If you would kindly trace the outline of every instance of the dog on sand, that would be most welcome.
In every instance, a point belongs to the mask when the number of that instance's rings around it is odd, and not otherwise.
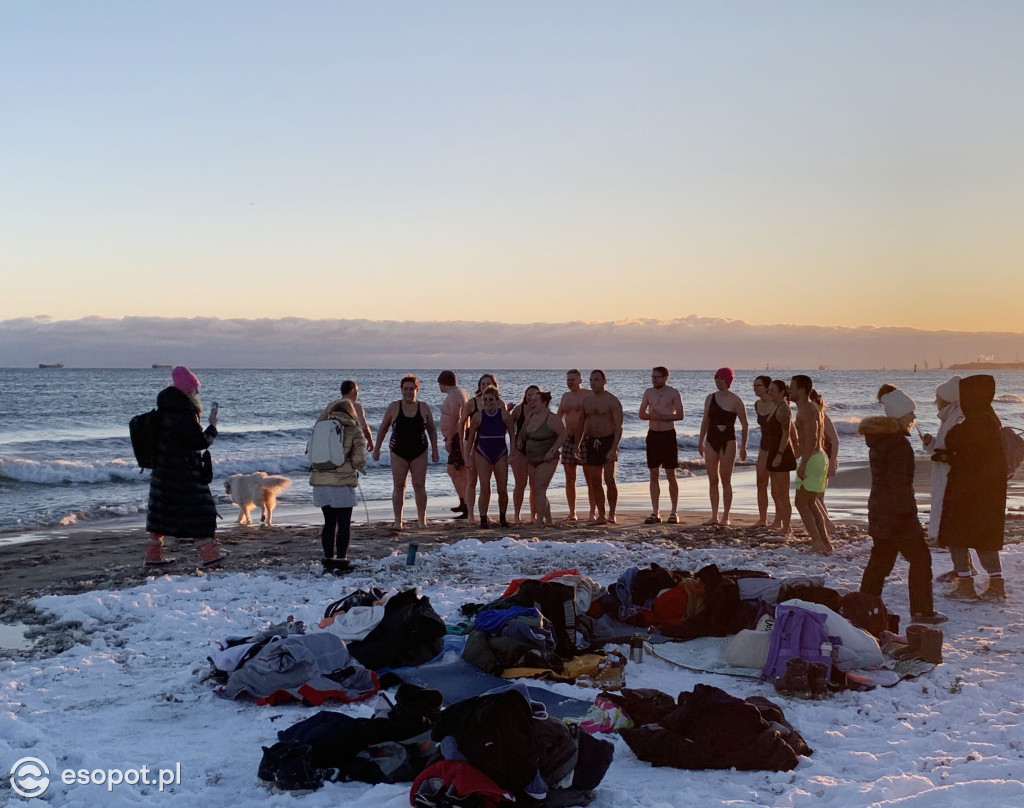
[[[234,474],[225,479],[225,490],[233,503],[240,508],[237,524],[252,525],[250,513],[256,506],[261,506],[261,521],[268,526],[272,524],[272,512],[276,505],[277,495],[291,484],[291,479],[284,476],[272,475],[260,471],[247,474]]]

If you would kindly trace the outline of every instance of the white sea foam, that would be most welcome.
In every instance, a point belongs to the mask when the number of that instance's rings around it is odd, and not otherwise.
[[[120,480],[132,481],[139,477],[139,469],[135,461],[117,458],[109,460],[91,462],[67,460],[56,460],[38,461],[30,459],[14,457],[0,457],[0,477],[22,482],[44,484],[95,483],[107,483]]]

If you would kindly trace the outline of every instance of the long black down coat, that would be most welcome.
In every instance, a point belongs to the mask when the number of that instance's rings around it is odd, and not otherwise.
[[[965,420],[950,429],[946,437],[946,449],[951,467],[943,500],[938,543],[946,547],[957,546],[989,551],[999,551],[1003,545],[1007,488],[1007,466],[1001,438],[1001,424],[991,405],[995,392],[995,379],[989,375],[975,375],[960,380],[960,404]]]
[[[192,400],[176,387],[167,387],[157,395],[157,408],[160,416],[160,431],[159,446],[151,476],[146,527],[152,533],[180,538],[206,538],[214,536],[217,516],[216,507],[208,485],[202,482],[202,452],[211,445],[217,434],[216,428],[212,425],[203,430],[199,420],[199,412]]]

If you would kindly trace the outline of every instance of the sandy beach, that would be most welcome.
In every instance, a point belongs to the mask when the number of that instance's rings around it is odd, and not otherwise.
[[[683,545],[742,542],[770,547],[807,545],[809,539],[795,511],[793,522],[794,535],[784,543],[764,529],[753,526],[757,519],[754,469],[745,466],[734,473],[734,505],[730,527],[706,527],[701,524],[710,516],[707,481],[702,475],[680,479],[679,524],[645,525],[643,519],[651,512],[647,483],[620,484],[617,524],[597,526],[584,521],[556,521],[565,514],[564,491],[552,491],[555,526],[516,525],[506,529],[488,529],[444,517],[455,498],[434,498],[428,505],[428,527],[409,527],[409,516],[416,514],[410,496],[405,507],[406,528],[398,533],[391,528],[390,503],[371,503],[370,509],[356,508],[350,556],[354,563],[406,552],[410,541],[422,546],[449,544],[471,537],[486,540],[508,537],[572,542],[603,538],[626,544],[662,538]],[[20,536],[6,536],[0,547],[0,622],[22,613],[21,604],[41,594],[67,594],[98,589],[115,589],[135,585],[163,571],[141,566],[146,535],[143,520],[136,518],[100,527],[83,524]],[[234,513],[225,513],[217,538],[230,555],[222,569],[232,572],[318,568],[321,517],[318,510],[281,507],[275,513],[275,525],[244,527],[233,523]],[[866,511],[870,472],[865,463],[842,468],[832,481],[825,500],[840,531],[836,541],[866,541]],[[198,573],[196,554],[190,542],[167,539],[167,550],[178,562],[166,570],[167,574]],[[927,519],[929,480],[928,461],[917,463],[916,487],[923,522]],[[1022,521],[1008,520],[1007,541],[1015,541]],[[667,516],[667,490],[662,478],[662,515]],[[585,490],[581,485],[577,491],[585,506]]]

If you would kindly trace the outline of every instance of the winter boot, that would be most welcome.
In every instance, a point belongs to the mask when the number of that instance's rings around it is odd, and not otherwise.
[[[922,627],[922,632],[920,642],[920,650],[918,655],[923,661],[935,664],[941,664],[943,660],[942,655],[943,633],[940,629],[929,627]]]
[[[978,597],[972,577],[958,576],[954,584],[954,588],[948,593],[947,597],[956,600],[977,600]]]
[[[270,789],[274,784],[277,773],[286,756],[287,751],[293,746],[295,742],[279,742],[270,747],[262,747],[263,755],[259,765],[256,780],[256,785]]]
[[[818,662],[813,662],[808,665],[808,682],[810,691],[813,698],[819,699],[826,698],[828,694],[828,668],[824,663]]]
[[[799,695],[803,695],[809,692],[810,688],[808,677],[808,663],[800,657],[793,657],[786,661],[785,671],[782,676],[778,677],[775,682],[775,689],[781,693],[791,693]]]
[[[990,577],[983,592],[979,596],[981,600],[992,602],[1000,602],[1005,601],[1006,595],[1004,579],[1001,577]]]
[[[907,645],[891,655],[897,659],[905,659],[920,658],[921,652],[921,639],[926,627],[920,625],[909,625],[906,630]]]
[[[163,548],[163,538],[159,539],[151,539],[147,546],[144,563],[145,567],[155,567],[168,566],[174,563],[176,559],[170,559],[165,556]]]
[[[220,550],[217,546],[212,538],[198,541],[196,547],[199,557],[201,567],[205,568],[218,565],[228,556],[227,552]]]
[[[948,617],[944,614],[933,610],[933,611],[927,614],[922,613],[912,614],[912,622],[914,623],[932,625],[943,623],[948,621]]]
[[[311,760],[311,745],[292,742],[283,752],[276,771],[272,791],[279,794],[288,793],[299,795],[310,793],[320,788],[323,783],[322,774],[313,767]]]

